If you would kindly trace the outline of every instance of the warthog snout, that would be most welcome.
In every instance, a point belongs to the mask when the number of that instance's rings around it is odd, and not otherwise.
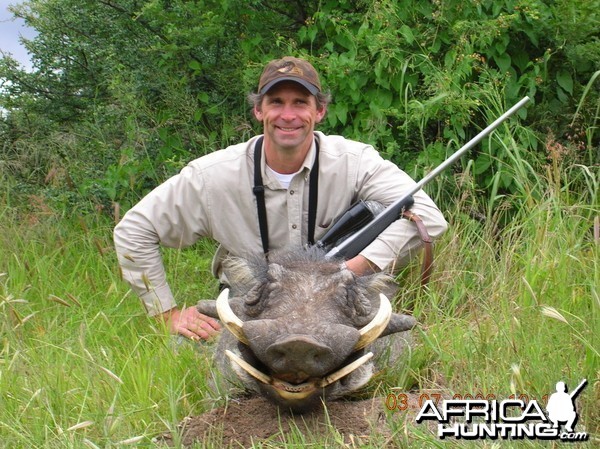
[[[297,379],[288,379],[289,382],[294,381],[301,382],[312,376],[318,376],[323,374],[323,366],[328,365],[333,356],[331,348],[318,342],[314,337],[304,336],[289,336],[269,346],[266,353],[274,372],[283,373],[296,373]]]

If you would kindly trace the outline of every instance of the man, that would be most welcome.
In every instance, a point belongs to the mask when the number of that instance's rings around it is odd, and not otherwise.
[[[328,96],[322,92],[319,77],[312,65],[301,59],[286,57],[270,62],[265,68],[259,81],[257,94],[251,95],[254,115],[263,124],[264,135],[210,154],[193,161],[177,175],[162,184],[144,198],[125,215],[114,231],[115,244],[124,277],[141,298],[151,316],[157,316],[167,323],[171,332],[196,340],[213,337],[220,329],[218,322],[198,312],[194,306],[178,308],[168,285],[158,245],[180,248],[191,245],[203,237],[211,237],[221,244],[213,261],[213,273],[224,282],[221,264],[228,254],[242,257],[317,240],[350,205],[359,200],[373,200],[388,206],[415,182],[390,162],[383,160],[371,146],[315,131],[315,127],[326,115]],[[386,269],[412,256],[422,244],[414,225],[406,220],[398,220],[360,254],[346,262],[348,268],[358,275]],[[411,210],[420,215],[432,237],[438,236],[446,230],[447,225],[440,211],[426,194],[421,191],[414,195],[415,202]]]

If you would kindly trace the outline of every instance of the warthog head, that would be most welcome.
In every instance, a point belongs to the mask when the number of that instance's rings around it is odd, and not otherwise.
[[[413,317],[392,313],[391,301],[381,292],[386,286],[387,275],[377,275],[358,277],[341,265],[339,261],[326,261],[321,252],[301,250],[271,254],[268,263],[262,258],[251,262],[240,259],[228,260],[226,274],[231,286],[232,296],[226,288],[216,301],[216,314],[228,331],[223,334],[217,351],[227,355],[235,373],[246,387],[259,392],[276,403],[297,411],[303,411],[319,403],[321,398],[338,397],[363,386],[373,374],[371,345],[380,337],[412,328],[415,324]],[[199,307],[202,312],[211,314],[211,306]]]

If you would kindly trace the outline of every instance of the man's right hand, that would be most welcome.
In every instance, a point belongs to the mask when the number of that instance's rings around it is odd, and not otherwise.
[[[193,306],[183,309],[174,308],[156,317],[163,320],[167,325],[171,334],[179,334],[195,341],[202,340],[208,340],[217,336],[221,328],[218,322],[213,318],[201,313]]]

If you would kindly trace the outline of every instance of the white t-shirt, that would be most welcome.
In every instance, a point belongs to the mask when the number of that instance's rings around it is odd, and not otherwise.
[[[297,173],[288,174],[284,174],[277,172],[267,165],[266,169],[268,172],[273,174],[280,183],[285,189],[288,189],[292,179],[296,174]]]

